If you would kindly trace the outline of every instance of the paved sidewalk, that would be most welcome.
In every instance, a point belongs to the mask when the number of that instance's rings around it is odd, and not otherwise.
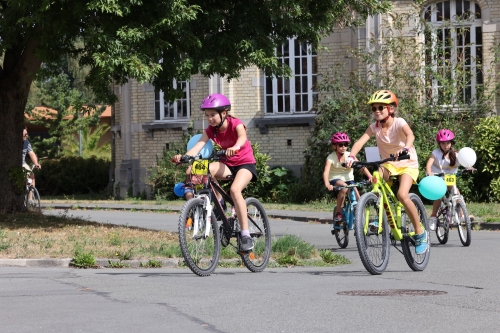
[[[96,209],[107,210],[105,209],[114,210],[147,211],[165,211],[180,212],[182,208],[182,205],[157,205],[135,204],[86,204],[63,204],[41,203],[42,209],[74,209],[91,210]],[[269,218],[274,219],[287,219],[297,221],[322,223],[327,224],[332,222],[332,213],[328,212],[316,212],[292,210],[266,210]]]

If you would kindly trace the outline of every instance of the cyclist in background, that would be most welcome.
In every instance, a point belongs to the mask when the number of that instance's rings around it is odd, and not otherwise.
[[[246,127],[239,119],[235,118],[228,114],[231,108],[231,104],[228,98],[221,94],[211,94],[206,97],[199,108],[204,112],[209,125],[203,133],[199,141],[185,154],[191,156],[196,156],[201,150],[210,138],[224,150],[226,150],[226,158],[224,162],[215,162],[210,164],[210,172],[216,179],[223,180],[227,179],[227,176],[233,175],[234,179],[231,185],[230,194],[234,202],[236,212],[241,229],[241,246],[240,251],[248,252],[253,249],[254,244],[249,232],[246,201],[241,193],[251,181],[253,182],[257,180],[257,176],[256,161],[254,157],[252,148],[246,134]],[[173,159],[175,163],[179,162],[182,156],[177,154]]]
[[[351,154],[347,150],[350,139],[346,133],[338,132],[332,136],[330,141],[332,146],[333,151],[327,158],[325,164],[323,175],[324,184],[329,191],[333,190],[335,186],[345,186],[354,184],[354,178],[353,169],[344,167],[342,165]],[[342,209],[348,188],[345,188],[337,192],[337,204],[334,219],[334,224],[338,225],[342,225],[343,221],[342,213]],[[363,168],[363,171],[370,181],[372,177],[367,168]],[[359,193],[356,187],[354,188],[357,200],[359,200]]]
[[[427,175],[431,176],[437,173],[456,174],[458,170],[459,164],[457,158],[457,151],[453,148],[455,136],[453,132],[447,129],[442,129],[437,133],[436,138],[439,148],[436,149],[431,153],[426,165],[426,171]],[[431,215],[429,221],[429,228],[434,231],[436,229],[437,217],[436,217],[441,203],[441,199],[434,201]],[[452,186],[448,186],[448,189],[451,190]],[[461,194],[460,193],[457,187],[457,194]],[[470,216],[472,221],[473,216]]]
[[[35,186],[35,178],[34,173],[31,172],[32,170],[30,166],[26,163],[25,158],[26,160],[26,155],[30,155],[29,156],[32,161],[34,165],[34,167],[41,169],[41,165],[38,163],[38,159],[32,148],[30,143],[28,139],[28,134],[26,126],[25,125],[23,132],[23,140],[22,161],[22,166],[26,169],[30,171],[30,176],[32,180],[32,185]]]
[[[398,100],[395,94],[388,90],[381,90],[373,93],[367,104],[371,105],[371,109],[375,117],[376,121],[370,125],[362,136],[352,147],[351,154],[346,164],[350,167],[355,160],[356,155],[369,140],[371,136],[375,136],[378,148],[383,159],[389,158],[391,153],[397,156],[404,152],[410,154],[410,159],[399,161],[383,163],[381,173],[386,181],[392,175],[398,175],[400,185],[397,195],[398,199],[403,205],[407,214],[412,222],[415,232],[415,253],[418,255],[425,253],[428,248],[427,239],[428,241],[427,233],[422,227],[416,207],[409,197],[409,192],[412,184],[416,182],[419,174],[418,167],[418,161],[415,147],[413,146],[414,138],[414,134],[404,119],[399,117],[395,117],[398,105]]]

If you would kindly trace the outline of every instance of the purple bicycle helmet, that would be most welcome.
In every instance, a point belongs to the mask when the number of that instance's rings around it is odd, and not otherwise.
[[[333,143],[346,142],[350,142],[350,138],[349,137],[346,133],[342,132],[336,132],[331,138],[330,142]]]
[[[214,109],[220,112],[221,111],[225,110],[229,112],[231,108],[231,104],[228,98],[222,94],[210,94],[205,98],[200,106],[200,108],[203,112],[205,109]]]
[[[443,129],[439,131],[436,136],[436,140],[438,143],[441,142],[450,141],[454,139],[454,137],[455,137],[453,132],[447,129]]]

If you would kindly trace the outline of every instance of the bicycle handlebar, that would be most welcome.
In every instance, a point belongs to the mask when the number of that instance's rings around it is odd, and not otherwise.
[[[359,182],[358,182],[354,184],[343,186],[334,186],[335,191],[336,190],[340,190],[345,188],[349,188],[361,186],[366,185],[371,185],[371,182],[368,180],[364,180]]]
[[[478,170],[474,168],[469,168],[471,169],[462,169],[457,171],[456,175],[459,176],[463,174],[473,173],[474,172]],[[447,174],[448,173],[442,172],[440,173],[435,173],[434,176],[442,177],[443,176]]]
[[[379,161],[367,162],[357,161],[353,162],[352,167],[358,169],[369,166],[373,167],[377,167],[384,163],[392,161],[398,161],[408,159],[410,159],[410,156],[407,151],[406,153],[402,154],[397,157],[396,158],[395,154],[390,154],[390,157]],[[344,167],[347,165],[344,163],[340,164]]]
[[[190,163],[197,160],[204,159],[220,160],[221,157],[225,157],[226,153],[226,150],[220,150],[218,151],[213,151],[211,155],[207,158],[203,158],[201,154],[197,154],[196,156],[183,155],[180,159],[179,163],[176,163],[176,165]]]

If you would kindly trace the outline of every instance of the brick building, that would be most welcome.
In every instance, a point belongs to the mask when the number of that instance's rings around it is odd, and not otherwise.
[[[303,152],[306,147],[306,140],[315,122],[315,114],[310,111],[317,96],[312,87],[331,66],[339,63],[344,65],[346,70],[366,72],[366,68],[361,68],[354,58],[349,57],[349,50],[353,48],[366,48],[369,36],[376,36],[382,28],[382,22],[391,21],[389,13],[368,18],[364,27],[339,29],[321,42],[329,51],[313,52],[307,44],[291,40],[276,51],[282,55],[281,60],[290,66],[294,75],[289,81],[279,78],[266,77],[258,68],[248,68],[243,71],[240,78],[229,83],[223,78],[216,76],[210,78],[194,75],[189,82],[173,82],[175,87],[179,84],[184,91],[184,98],[171,102],[164,101],[162,91],[158,92],[149,84],[140,84],[134,80],[122,86],[115,86],[115,92],[119,99],[114,108],[112,132],[114,136],[115,183],[120,190],[120,195],[124,196],[132,180],[134,195],[146,188],[144,182],[148,168],[156,163],[156,158],[171,143],[179,141],[192,121],[195,130],[203,130],[207,125],[199,106],[204,97],[211,93],[223,93],[232,101],[231,115],[239,118],[246,124],[249,141],[259,143],[262,152],[271,155],[270,165],[284,166],[299,174],[304,162]],[[465,24],[455,19],[465,13],[470,13],[472,18],[466,24],[468,33],[463,44],[457,39],[456,44],[486,66],[494,59],[491,49],[500,36],[500,0],[450,0],[446,1],[427,1],[419,10],[421,18],[438,27],[446,20],[450,20],[452,25],[437,31],[444,35],[435,38],[458,38],[454,31]],[[394,1],[394,13],[406,13],[415,7],[413,0]],[[463,94],[474,96],[477,87],[482,84],[482,76],[477,72]],[[495,99],[496,110],[500,110],[500,98]]]

